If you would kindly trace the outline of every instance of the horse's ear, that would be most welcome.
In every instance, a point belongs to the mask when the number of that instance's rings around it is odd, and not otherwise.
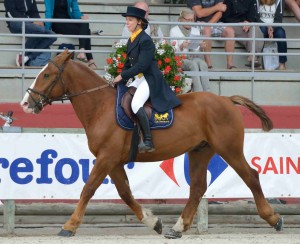
[[[61,53],[64,55],[65,55],[69,52],[68,48],[65,48],[63,52]]]
[[[67,61],[71,59],[73,59],[74,55],[74,51],[70,52],[68,52],[66,60]]]
[[[63,51],[63,56],[67,56],[66,57],[65,61],[69,61],[68,60],[73,58],[74,56],[74,51],[71,52],[70,53],[68,48],[64,48],[66,49]]]

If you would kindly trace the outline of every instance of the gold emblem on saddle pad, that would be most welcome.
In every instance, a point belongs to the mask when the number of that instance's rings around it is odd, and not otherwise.
[[[154,116],[154,121],[155,123],[159,123],[163,122],[164,123],[169,122],[168,115],[169,117],[169,113],[167,112],[168,113],[161,114],[155,113]]]

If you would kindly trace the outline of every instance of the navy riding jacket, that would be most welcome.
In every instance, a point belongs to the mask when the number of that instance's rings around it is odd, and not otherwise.
[[[124,83],[128,81],[128,79],[132,78],[142,72],[149,86],[150,92],[150,99],[153,106],[158,112],[164,112],[181,104],[180,100],[176,96],[167,83],[164,79],[161,71],[159,70],[157,62],[155,58],[155,46],[150,36],[143,30],[135,39],[132,43],[129,37],[127,45],[127,58],[123,69],[121,73],[122,78]]]

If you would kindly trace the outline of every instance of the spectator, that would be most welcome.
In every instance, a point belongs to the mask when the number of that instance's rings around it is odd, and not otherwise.
[[[190,22],[194,22],[195,18],[195,15],[192,9],[186,8],[181,11],[177,22],[185,22],[187,25],[178,25],[171,28],[170,33],[170,37],[174,38],[178,38],[187,37],[194,36],[192,37],[200,36],[200,31],[197,27],[193,27],[187,24]],[[182,40],[172,39],[171,42],[175,47],[175,51],[198,51],[200,49],[205,47],[205,43],[198,40]],[[183,70],[196,71],[208,71],[208,67],[206,63],[202,59],[193,57],[193,55],[189,55],[188,58],[183,60],[183,67],[182,65]],[[210,91],[209,77],[205,76],[194,76],[192,79],[192,91]]]
[[[223,13],[226,9],[226,5],[223,4],[223,0],[187,0],[187,6],[192,9],[195,13],[197,22],[201,22],[216,23],[221,19]],[[211,27],[207,26],[203,28],[203,32],[204,36],[211,37],[209,36],[218,37],[234,38],[234,32],[233,28],[229,27]],[[225,43],[225,52],[234,52],[235,42],[234,40],[226,40]],[[237,68],[233,64],[233,55],[227,55],[227,69]],[[204,57],[209,69],[213,68],[211,59],[211,55],[204,55]],[[210,52],[212,47],[212,40],[205,40],[206,46],[204,50],[206,52]]]
[[[158,25],[152,24],[148,24],[148,26],[145,32],[152,37],[159,37],[159,39],[163,38],[163,34],[160,27]],[[135,7],[145,10],[143,11],[146,11],[146,18],[149,22],[149,8],[148,4],[144,1],[138,1],[134,4],[134,8]],[[128,38],[130,35],[131,34],[128,29],[126,25],[125,25],[122,32],[122,36]],[[127,42],[127,39],[126,40]]]
[[[64,19],[81,19],[85,20],[89,19],[89,16],[82,13],[80,11],[77,0],[45,0],[45,18]],[[89,27],[89,23],[60,23],[56,22],[52,23],[50,22],[46,22],[46,28],[50,30],[52,28],[53,31],[58,34],[75,35],[90,35],[91,33]],[[96,69],[97,67],[94,60],[91,52],[86,53],[80,52],[76,58],[81,61],[86,62],[91,69]],[[83,51],[86,50],[91,50],[91,38],[79,38],[79,49]]]
[[[285,0],[285,2],[289,8],[294,14],[295,18],[299,21],[297,22],[300,22],[300,0]]]
[[[283,14],[284,6],[284,0],[260,0],[258,8],[259,12],[260,20],[265,23],[282,23]],[[276,38],[284,39],[286,38],[286,34],[284,28],[281,26],[268,26],[270,27],[265,26],[261,26],[260,28],[263,33],[265,38],[271,38],[275,37]],[[278,53],[287,53],[287,45],[286,41],[277,41]],[[279,65],[278,69],[281,70],[286,70],[285,62],[286,63],[287,62],[287,58],[285,54],[284,56],[279,56]]]
[[[5,16],[9,18],[40,18],[37,6],[35,0],[5,0],[4,3],[6,14]],[[46,64],[51,57],[51,52],[29,52],[25,50],[25,54],[19,53],[16,57],[16,65],[19,66],[25,65],[32,66],[42,66]],[[56,41],[56,37],[28,37],[25,44],[25,49],[48,49]],[[25,22],[25,34],[50,34],[56,34],[49,30],[44,27],[44,22]],[[22,33],[22,22],[14,21],[7,21],[8,27],[11,33]]]
[[[253,22],[260,22],[259,17],[257,13],[257,4],[256,0],[224,0],[224,4],[226,4],[227,10],[223,14],[222,20],[226,23],[245,23],[245,26],[234,26],[235,38],[252,38],[253,34],[253,31],[255,31],[255,38],[263,38],[263,34],[258,27],[251,27],[246,23]],[[252,52],[252,40],[248,41],[237,41],[240,43],[246,48],[247,52]],[[261,52],[263,47],[263,41],[255,41],[255,53]],[[245,65],[252,68],[252,59],[253,55],[248,55],[248,61]],[[254,58],[254,67],[260,67],[261,65],[256,56]]]

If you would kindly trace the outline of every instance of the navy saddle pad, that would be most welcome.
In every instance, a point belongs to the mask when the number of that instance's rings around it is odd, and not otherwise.
[[[128,87],[122,84],[118,84],[117,86],[116,107],[116,119],[119,126],[123,128],[128,130],[132,130],[134,127],[134,123],[125,113],[121,105],[122,98],[125,93],[128,89]],[[149,120],[151,129],[161,129],[170,127],[172,125],[174,118],[173,110],[171,109],[163,113],[156,112],[153,107],[151,117]]]

